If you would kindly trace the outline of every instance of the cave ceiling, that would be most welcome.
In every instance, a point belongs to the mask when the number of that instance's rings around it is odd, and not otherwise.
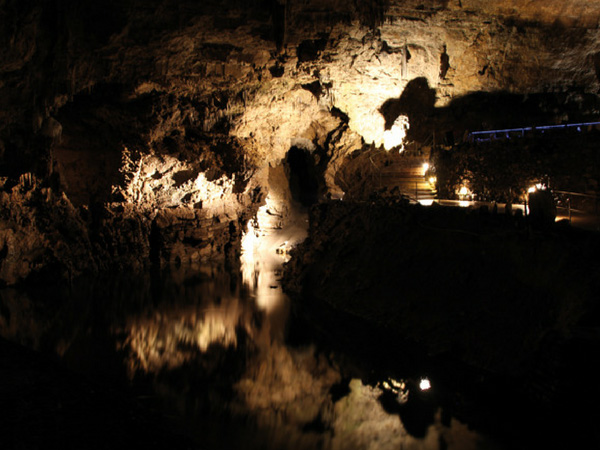
[[[600,44],[598,25],[600,2],[583,0],[534,2],[521,0],[487,2],[482,0],[414,1],[246,1],[208,2],[155,0],[151,2],[102,0],[91,5],[66,0],[49,2],[22,2],[5,0],[0,3],[2,26],[0,58],[0,116],[3,140],[16,130],[38,132],[47,117],[59,115],[63,106],[105,85],[118,85],[124,103],[146,96],[162,97],[145,115],[153,118],[138,135],[150,146],[187,127],[221,131],[245,143],[259,159],[278,159],[289,149],[290,139],[305,137],[319,111],[338,109],[348,117],[350,129],[369,143],[381,145],[388,120],[378,111],[387,100],[399,98],[410,81],[422,77],[434,94],[436,108],[474,92],[542,93],[549,92],[597,93],[599,86],[598,75]]]

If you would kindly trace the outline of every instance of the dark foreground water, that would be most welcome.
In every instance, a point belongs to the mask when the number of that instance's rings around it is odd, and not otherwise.
[[[505,415],[503,424],[493,422],[495,405],[470,399],[461,406],[463,395],[442,393],[438,374],[420,373],[426,365],[397,364],[405,358],[401,349],[378,351],[379,343],[328,317],[313,327],[306,314],[290,314],[290,302],[280,288],[277,270],[242,274],[211,266],[196,266],[131,276],[119,274],[78,282],[69,287],[0,290],[0,334],[6,339],[47,355],[56,355],[63,366],[93,389],[129,398],[136,405],[106,402],[118,418],[119,408],[130,408],[124,420],[152,417],[144,423],[185,439],[171,447],[284,449],[288,448],[359,449],[465,449],[529,448],[536,435],[518,437],[528,425],[513,423],[519,431],[509,430],[511,418]],[[35,398],[49,395],[43,386],[32,382],[40,392],[29,393],[31,400],[12,399],[12,412],[3,407],[21,434],[11,437],[9,448],[45,448],[44,431],[37,429],[52,418],[25,411],[28,401],[36,408]],[[65,447],[93,448],[98,436],[79,434],[75,445],[67,439],[74,432],[60,429],[71,426],[68,421],[58,421],[49,432],[55,440],[65,435]],[[48,414],[70,407],[59,404],[47,408]],[[78,423],[85,428],[85,420],[100,420],[92,414],[87,419],[84,412]],[[28,429],[41,435],[31,441],[25,434]],[[36,377],[34,369],[22,370],[29,378]],[[519,408],[519,398],[514,399],[515,413]],[[459,419],[454,411],[467,412]]]

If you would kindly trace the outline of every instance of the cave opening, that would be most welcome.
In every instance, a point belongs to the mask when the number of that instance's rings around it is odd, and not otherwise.
[[[308,150],[294,146],[287,152],[286,160],[289,170],[289,183],[292,199],[307,207],[313,205],[318,201],[319,187],[319,183],[317,173],[312,154]]]

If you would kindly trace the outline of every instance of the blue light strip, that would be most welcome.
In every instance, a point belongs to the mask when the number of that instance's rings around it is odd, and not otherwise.
[[[500,139],[504,138],[509,139],[512,137],[519,137],[517,136],[510,136],[510,133],[515,133],[517,132],[524,136],[526,132],[539,130],[543,132],[547,130],[577,128],[578,133],[582,131],[581,127],[600,125],[600,122],[584,122],[582,123],[552,125],[533,127],[529,127],[515,128],[495,130],[477,131],[469,133],[468,140],[477,142],[490,141],[494,139]],[[482,138],[478,136],[488,136]]]

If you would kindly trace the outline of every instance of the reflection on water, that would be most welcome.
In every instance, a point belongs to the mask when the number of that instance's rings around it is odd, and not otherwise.
[[[281,206],[268,195],[264,204],[259,209],[255,218],[248,222],[247,229],[242,238],[241,269],[244,283],[252,292],[258,308],[265,311],[270,319],[266,323],[270,328],[271,336],[279,342],[283,338],[286,319],[289,314],[289,299],[282,293],[279,281],[283,263],[289,260],[289,250],[297,244],[306,238],[308,217],[307,212],[298,210],[288,211],[284,227],[282,217],[279,212]]]
[[[232,273],[218,267],[187,267],[159,274],[144,274],[133,277],[117,276],[77,284],[71,288],[41,291],[8,289],[0,291],[0,332],[5,337],[35,348],[59,354],[73,368],[116,380],[123,379],[134,386],[145,386],[149,394],[158,400],[165,414],[184,428],[186,433],[208,448],[447,449],[492,448],[482,438],[455,419],[442,418],[442,412],[433,400],[435,385],[426,391],[400,378],[365,384],[347,367],[343,368],[336,354],[313,345],[289,346],[284,334],[288,301],[277,282],[282,256],[268,260],[254,261],[249,284],[247,272]],[[267,248],[274,249],[287,237],[274,233]]]
[[[173,370],[197,358],[198,354],[206,353],[210,346],[237,347],[239,333],[253,334],[252,311],[236,298],[223,298],[219,305],[209,304],[174,306],[154,309],[143,314],[128,317],[125,326],[114,329],[115,334],[126,336],[119,344],[118,350],[127,350],[127,366],[132,377],[137,371],[153,373],[163,370]]]

